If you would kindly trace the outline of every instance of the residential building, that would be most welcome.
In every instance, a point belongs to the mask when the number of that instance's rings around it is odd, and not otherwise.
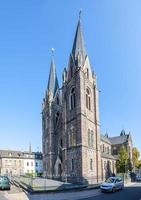
[[[42,174],[43,170],[42,155],[42,153],[40,152],[27,152],[8,150],[0,150],[0,171],[1,175],[24,175],[30,173],[38,173]]]

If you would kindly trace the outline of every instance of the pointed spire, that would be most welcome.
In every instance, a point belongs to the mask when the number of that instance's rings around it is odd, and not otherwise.
[[[78,55],[80,55],[82,60],[82,63],[83,65],[87,54],[86,51],[84,40],[83,34],[82,32],[81,17],[81,12],[83,11],[80,11],[79,14],[79,18],[77,27],[75,36],[72,50],[72,55],[74,59],[75,60],[76,60]]]
[[[47,90],[47,93],[50,93],[48,92],[52,93],[53,97],[54,97],[56,92],[59,87],[57,76],[56,72],[56,68],[54,60],[54,50],[52,47],[52,57],[50,69],[49,78]]]

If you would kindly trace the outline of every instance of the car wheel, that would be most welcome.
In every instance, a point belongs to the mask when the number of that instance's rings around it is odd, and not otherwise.
[[[115,187],[113,187],[112,191],[114,194],[116,190]]]
[[[124,186],[122,186],[121,189],[122,191],[124,188]]]

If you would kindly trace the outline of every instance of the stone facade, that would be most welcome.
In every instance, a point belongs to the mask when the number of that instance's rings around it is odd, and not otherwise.
[[[63,70],[63,84],[61,92],[59,88],[54,61],[54,57],[52,60],[48,86],[45,97],[43,101],[42,119],[43,135],[43,158],[45,175],[50,178],[60,178],[71,182],[94,183],[101,181],[101,166],[100,143],[100,124],[99,120],[98,91],[96,80],[96,76],[92,70],[87,53],[85,48],[80,18],[79,20],[72,49],[69,60],[68,68]]]
[[[100,133],[99,106],[99,91],[97,85],[96,76],[90,64],[88,55],[87,54],[84,42],[82,30],[81,20],[79,19],[75,36],[72,50],[70,55],[68,67],[63,70],[62,81],[62,85],[61,90],[59,87],[54,60],[52,56],[48,85],[42,105],[42,132],[43,160],[44,176],[53,179],[60,179],[66,181],[78,183],[98,183],[105,179],[108,176],[116,173],[115,164],[117,159],[112,154],[112,142],[107,138],[106,140]],[[105,147],[109,151],[105,154]],[[102,146],[105,145],[103,152],[102,150]]]

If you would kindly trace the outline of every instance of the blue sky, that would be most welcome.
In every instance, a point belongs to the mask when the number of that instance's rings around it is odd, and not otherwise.
[[[82,19],[83,29],[87,51],[93,68],[98,78],[98,84],[101,91],[100,96],[100,108],[101,130],[102,133],[108,132],[110,136],[120,135],[121,129],[125,128],[126,133],[131,132],[135,146],[141,151],[141,108],[140,104],[141,100],[141,81],[140,77],[141,71],[141,28],[140,24],[141,20],[141,0],[88,0],[90,1],[74,0],[69,1],[63,0],[57,1],[53,0],[5,0],[0,2],[0,99],[0,149],[10,149],[27,150],[30,142],[34,150],[41,150],[42,129],[41,128],[41,103],[46,89],[51,57],[51,48],[55,47],[55,59],[59,80],[61,86],[62,68],[67,67],[69,56],[71,50],[77,23],[79,10],[82,9]]]

